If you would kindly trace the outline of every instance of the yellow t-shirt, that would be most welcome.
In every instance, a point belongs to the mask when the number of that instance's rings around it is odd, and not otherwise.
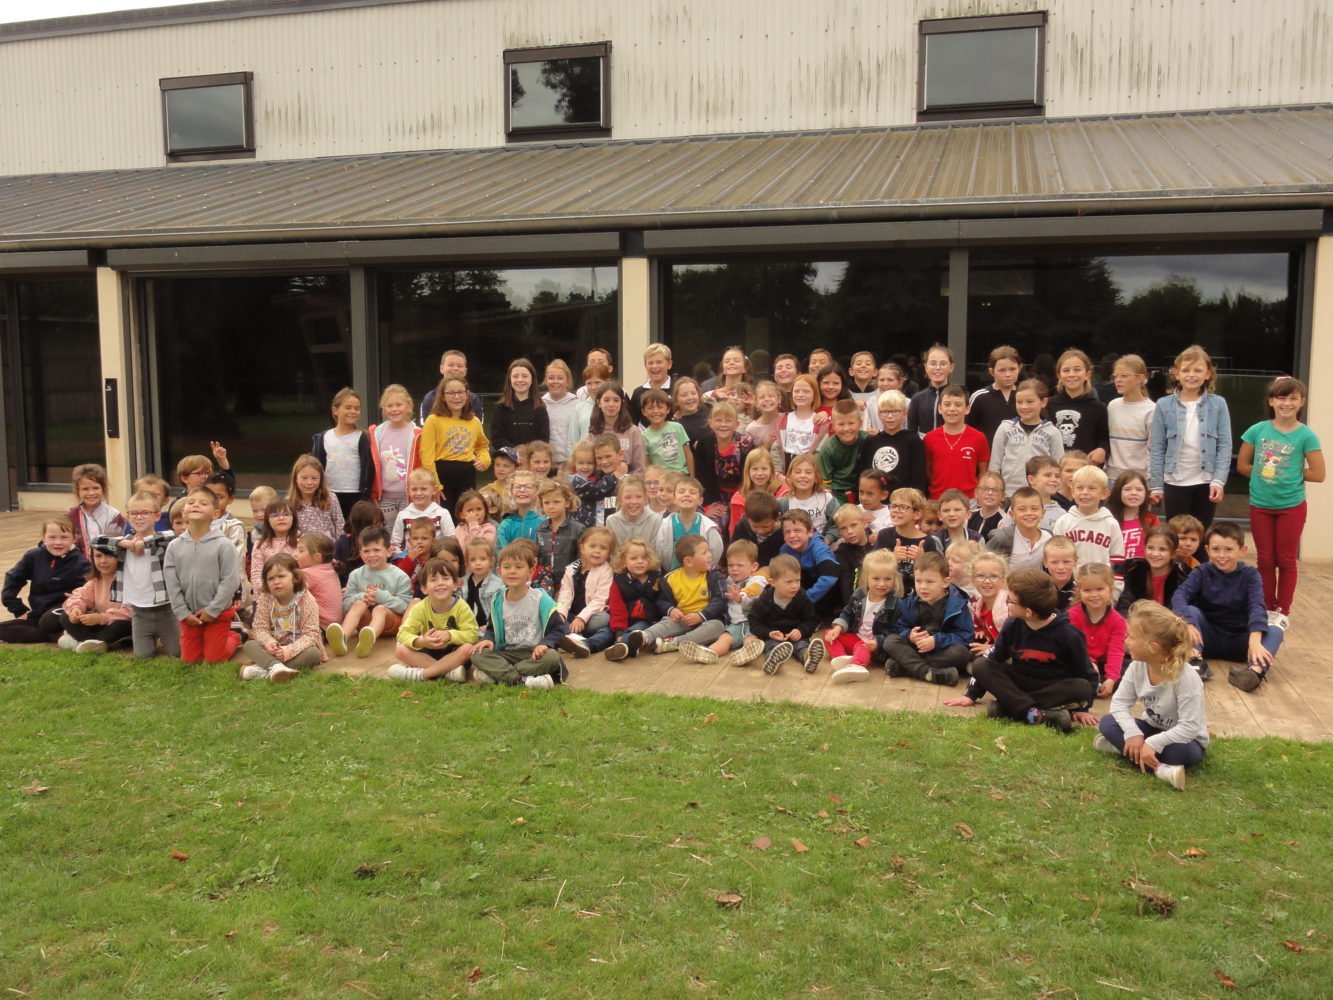
[[[708,574],[700,574],[696,576],[688,576],[684,569],[678,569],[667,575],[667,583],[676,600],[676,607],[685,614],[703,612],[710,600],[708,585]]]

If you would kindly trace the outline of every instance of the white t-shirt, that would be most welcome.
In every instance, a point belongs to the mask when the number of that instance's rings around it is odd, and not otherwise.
[[[788,413],[786,417],[786,425],[780,434],[782,450],[788,454],[808,454],[814,451],[814,446],[816,438],[814,416],[804,419],[796,417],[794,413]]]
[[[870,515],[871,519],[868,531],[872,539],[879,531],[892,526],[892,519],[887,505],[883,505],[876,511],[867,511],[864,505],[860,505],[863,512]]]
[[[361,434],[359,430],[347,435],[339,435],[331,428],[324,434],[324,444],[326,455],[326,480],[329,489],[336,493],[357,493],[360,488],[360,465],[358,448]]]
[[[1180,446],[1174,468],[1166,470],[1165,481],[1172,486],[1192,486],[1204,484],[1209,482],[1202,469],[1201,458],[1199,418],[1198,413],[1200,399],[1189,401],[1181,401],[1186,416],[1180,431]]]
[[[124,559],[122,585],[123,591],[122,602],[129,607],[150,608],[155,606],[152,578],[153,561],[155,557],[146,552],[140,555],[128,550]]]
[[[873,625],[874,619],[883,610],[884,600],[877,602],[866,602],[863,614],[857,630],[857,637],[867,644],[873,644],[874,640]]]

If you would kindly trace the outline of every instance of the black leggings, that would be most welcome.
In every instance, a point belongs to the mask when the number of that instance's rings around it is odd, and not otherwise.
[[[46,611],[35,623],[31,618],[0,622],[0,643],[33,644],[54,642],[59,636],[65,624],[65,618],[58,608]]]
[[[1188,514],[1193,515],[1202,523],[1205,534],[1212,523],[1217,505],[1209,499],[1210,485],[1176,486],[1165,484],[1163,488],[1163,497],[1166,522],[1177,515]]]
[[[477,471],[471,462],[461,461],[437,460],[435,464],[436,474],[442,486],[443,499],[441,504],[452,516],[459,498],[465,492],[476,488]]]
[[[62,617],[64,624],[64,631],[78,641],[99,640],[111,646],[131,637],[132,625],[131,620],[115,620],[102,625],[87,625],[80,623],[72,623]]]
[[[338,502],[345,521],[349,518],[352,506],[357,502],[367,498],[359,493],[345,492],[336,492],[332,494]]]

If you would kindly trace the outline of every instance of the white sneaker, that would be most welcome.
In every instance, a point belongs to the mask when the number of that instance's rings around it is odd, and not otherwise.
[[[837,684],[843,684],[866,680],[871,675],[867,668],[858,664],[851,663],[834,671],[831,677],[831,682]],[[850,656],[845,659],[851,660]]]
[[[466,665],[461,665],[443,675],[446,680],[456,683],[466,683]]]
[[[717,653],[709,648],[693,641],[686,640],[679,643],[679,651],[689,661],[701,664],[714,664],[718,662],[719,658]]]
[[[331,654],[335,657],[343,656],[347,651],[346,639],[341,624],[333,623],[326,628],[326,640]]]
[[[830,662],[831,667],[835,672],[853,662],[853,657],[850,655],[843,655],[832,658]]]
[[[422,669],[395,662],[389,666],[387,673],[389,679],[401,681],[422,681],[424,678]]]
[[[587,658],[590,654],[590,650],[586,640],[582,635],[575,633],[569,633],[561,640],[559,647],[562,651],[571,653],[578,659]]]
[[[1289,616],[1278,611],[1269,611],[1267,618],[1267,624],[1271,627],[1277,628],[1285,632],[1289,627]]]
[[[1184,791],[1186,784],[1186,774],[1184,765],[1172,765],[1159,763],[1155,773],[1158,778],[1165,781],[1177,790]]]
[[[1105,753],[1117,755],[1121,753],[1105,736],[1098,732],[1094,737],[1092,744],[1094,750]]]
[[[276,664],[269,669],[268,676],[269,682],[274,684],[285,683],[299,676],[299,671],[282,664]]]
[[[239,679],[243,681],[257,680],[266,679],[269,675],[269,670],[255,663],[243,664],[239,669]]]
[[[536,689],[551,689],[555,686],[553,678],[549,675],[525,676],[524,681],[525,686]]]
[[[763,651],[763,641],[752,636],[747,638],[745,642],[740,649],[732,653],[729,660],[730,665],[738,667],[744,667],[759,657]]]
[[[86,653],[104,653],[107,649],[107,644],[103,641],[92,639],[79,642],[75,648],[75,652]]]
[[[482,671],[474,670],[473,675],[473,683],[479,686],[487,686],[494,685],[496,682],[491,676]]]
[[[76,651],[79,641],[68,633],[62,633],[57,641],[58,648],[69,651]]]
[[[363,626],[359,632],[355,651],[358,658],[363,658],[368,656],[375,643],[377,636],[373,628],[369,626]]]

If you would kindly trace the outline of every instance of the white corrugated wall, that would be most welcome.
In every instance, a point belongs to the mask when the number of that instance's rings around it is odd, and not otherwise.
[[[909,124],[914,120],[919,19],[1043,9],[1011,0],[843,0],[821,4],[797,0],[425,0],[413,3],[9,42],[0,47],[0,174],[160,166],[164,163],[158,78],[247,70],[253,72],[258,157],[278,159],[422,149],[491,146],[503,143],[503,49],[609,40],[613,43],[613,136],[631,138]],[[1333,46],[1327,0],[1153,2],[1049,0],[1045,87],[1047,115],[1087,115],[1333,101]]]

